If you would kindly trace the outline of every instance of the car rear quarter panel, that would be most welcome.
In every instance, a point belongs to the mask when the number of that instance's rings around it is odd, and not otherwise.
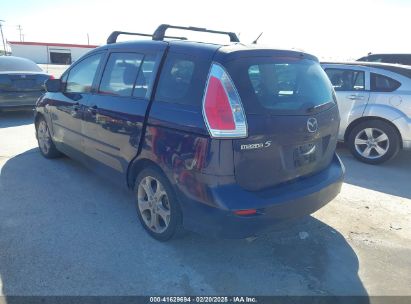
[[[206,204],[215,206],[210,194],[210,188],[221,183],[232,183],[234,180],[231,140],[226,141],[214,140],[209,137],[205,131],[193,132],[197,129],[193,125],[191,130],[186,130],[187,126],[179,128],[179,124],[186,119],[194,120],[197,115],[198,120],[198,124],[203,124],[202,115],[191,114],[189,118],[185,118],[177,119],[182,115],[170,115],[165,123],[156,115],[157,110],[153,110],[148,122],[141,152],[135,162],[136,164],[140,161],[145,160],[149,160],[159,166],[174,186],[177,195],[183,202],[187,197]],[[175,125],[172,125],[174,119]]]
[[[399,81],[401,85],[398,89],[393,92],[372,92],[371,95],[370,100],[364,112],[363,116],[372,117],[379,117],[391,121],[399,131],[402,139],[404,148],[409,148],[411,139],[411,79],[401,75],[392,72],[374,68],[370,68],[372,72],[384,75]]]

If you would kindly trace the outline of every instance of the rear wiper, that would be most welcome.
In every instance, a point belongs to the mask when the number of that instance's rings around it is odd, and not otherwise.
[[[323,103],[309,108],[308,107],[307,112],[311,112],[322,109],[323,108],[332,103],[334,103],[333,101],[330,101]]]

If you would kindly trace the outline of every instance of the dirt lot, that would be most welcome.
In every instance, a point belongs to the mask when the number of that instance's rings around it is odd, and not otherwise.
[[[402,153],[394,160],[381,166],[372,166],[359,163],[342,147],[338,150],[347,168],[346,182],[340,195],[320,211],[288,228],[262,236],[255,240],[224,240],[189,234],[186,238],[168,243],[159,243],[147,236],[136,217],[132,194],[112,185],[68,158],[49,161],[43,158],[37,150],[31,113],[0,113],[0,290],[3,295],[97,295],[170,294],[325,295],[411,295],[411,153]]]

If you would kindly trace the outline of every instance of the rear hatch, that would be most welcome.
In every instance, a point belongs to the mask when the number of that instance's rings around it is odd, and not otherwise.
[[[233,140],[235,175],[238,184],[244,188],[252,191],[259,190],[308,176],[326,168],[332,160],[336,145],[339,122],[339,115],[335,100],[335,94],[327,77],[317,61],[310,58],[306,58],[293,51],[290,56],[241,57],[224,64],[237,89],[244,108],[247,122],[248,134],[247,138]]]
[[[44,82],[50,77],[46,74],[29,72],[9,72],[7,73],[0,73],[0,92],[29,92],[44,91]]]

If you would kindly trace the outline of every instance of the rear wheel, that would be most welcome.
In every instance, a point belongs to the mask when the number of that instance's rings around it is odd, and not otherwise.
[[[160,241],[166,241],[172,238],[182,235],[184,230],[182,224],[182,213],[171,185],[167,179],[160,170],[154,167],[147,167],[141,171],[136,180],[134,190],[137,201],[137,211],[140,221],[147,232],[154,238]]]
[[[348,144],[352,154],[361,161],[370,164],[380,164],[396,156],[400,148],[400,138],[395,128],[386,122],[379,120],[368,120],[370,121],[365,121],[357,125],[350,133],[348,139]]]
[[[51,138],[51,137],[47,123],[43,117],[40,117],[37,122],[36,125],[36,135],[38,143],[39,148],[42,155],[47,158],[55,158],[60,156],[61,154],[57,149],[54,144]]]

